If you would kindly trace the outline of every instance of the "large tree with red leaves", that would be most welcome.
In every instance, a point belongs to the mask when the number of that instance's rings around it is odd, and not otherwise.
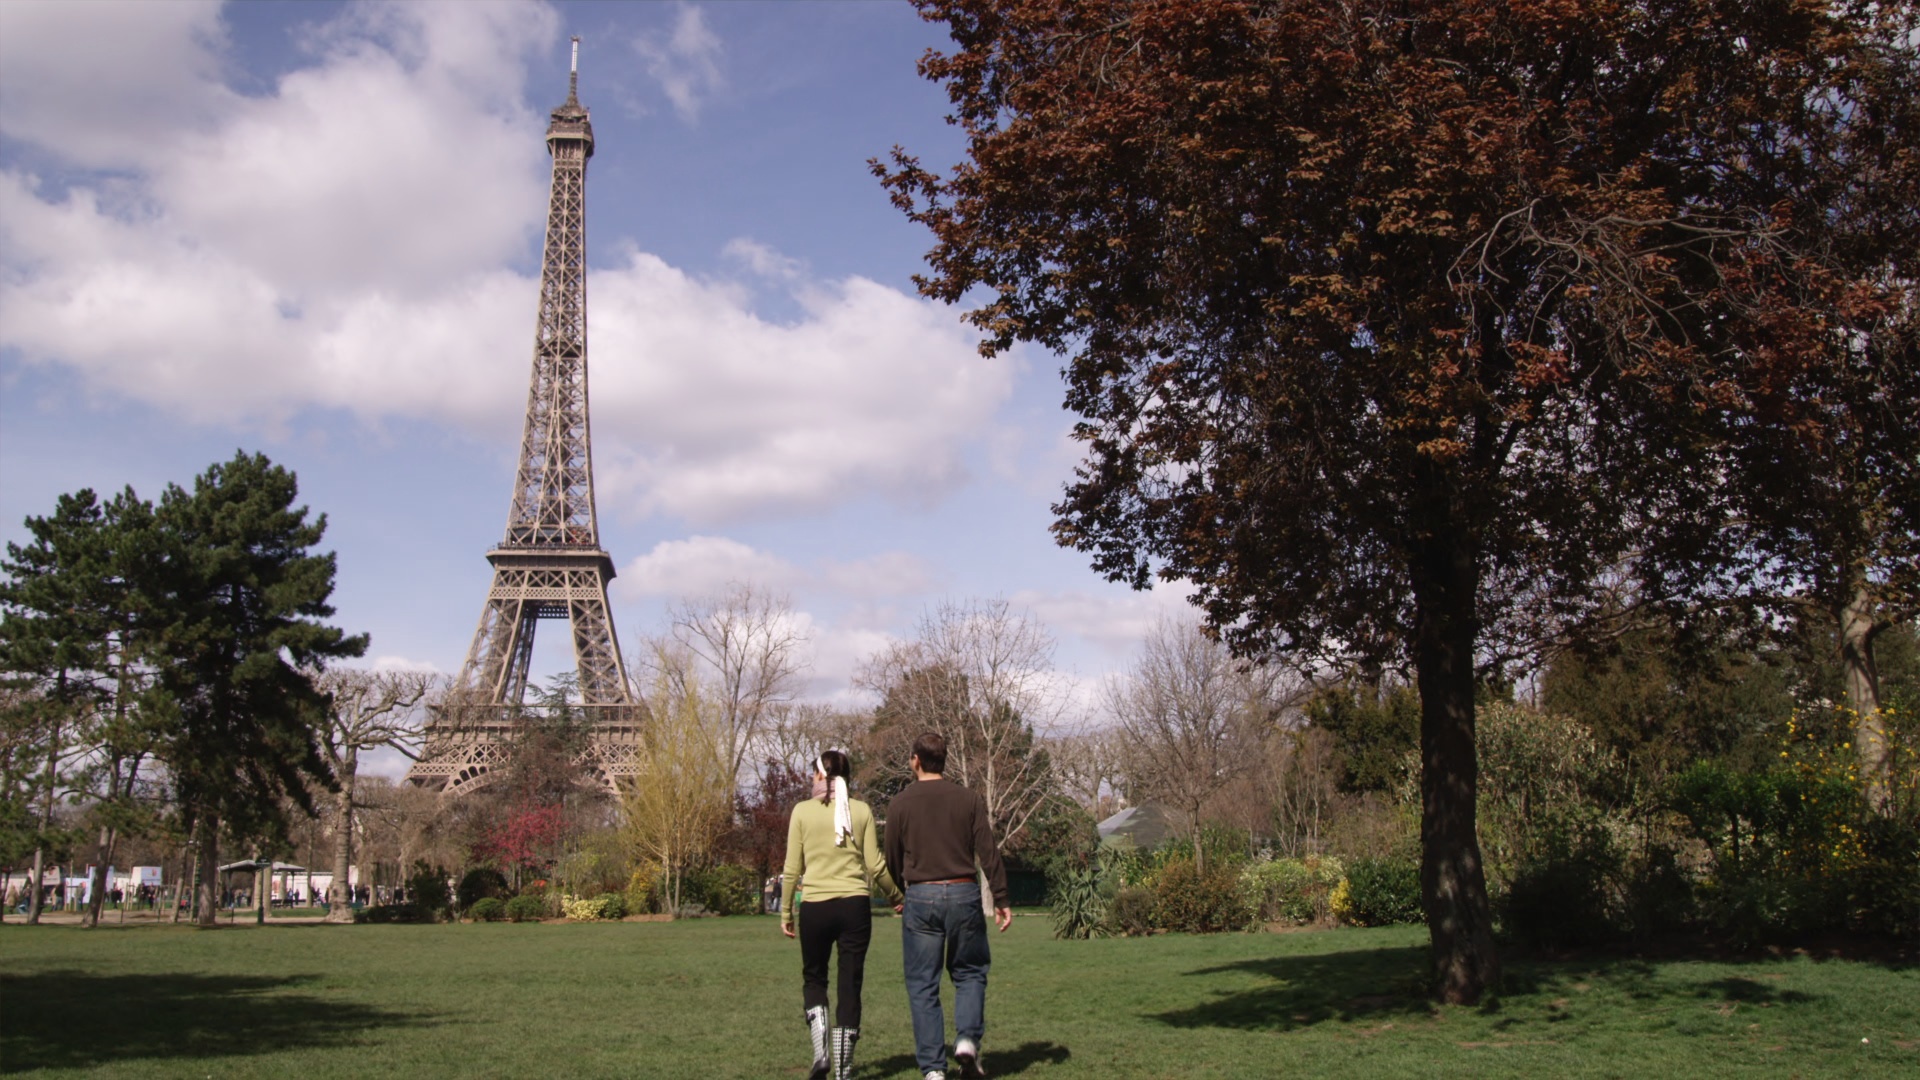
[[[1111,577],[1143,587],[1156,575],[1190,582],[1212,625],[1245,655],[1279,651],[1412,665],[1421,695],[1423,894],[1439,996],[1474,1001],[1499,975],[1475,822],[1475,681],[1540,637],[1584,625],[1604,606],[1595,582],[1631,565],[1643,599],[1666,602],[1733,590],[1731,415],[1764,423],[1749,407],[1760,274],[1732,281],[1727,270],[1786,242],[1768,173],[1791,125],[1848,123],[1863,113],[1797,109],[1796,103],[1859,90],[1845,75],[1889,5],[1739,0],[921,0],[925,16],[948,24],[956,48],[924,57],[922,73],[946,85],[969,155],[948,174],[929,170],[903,150],[874,167],[901,208],[936,234],[923,293],[968,302],[990,352],[1027,340],[1067,355],[1068,402],[1088,456],[1057,510],[1056,536]],[[1818,350],[1780,349],[1763,362],[1825,364]]]

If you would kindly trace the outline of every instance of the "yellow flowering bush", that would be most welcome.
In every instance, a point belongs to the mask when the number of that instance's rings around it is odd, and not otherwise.
[[[1249,863],[1241,872],[1242,885],[1262,922],[1284,921],[1296,924],[1327,922],[1331,919],[1330,894],[1337,885],[1345,881],[1344,865],[1337,857],[1310,854],[1304,858],[1283,857]]]
[[[1845,706],[1829,705],[1797,710],[1788,722],[1771,769],[1743,770],[1702,762],[1677,778],[1673,802],[1712,853],[1713,866],[1701,892],[1712,918],[1739,939],[1756,940],[1841,928],[1920,936],[1920,818],[1915,812],[1912,726],[1891,710],[1881,710],[1889,734],[1892,788],[1888,807],[1870,807],[1854,742],[1859,715]]]
[[[625,901],[623,895],[616,893],[607,893],[585,899],[567,895],[562,897],[561,904],[563,913],[567,919],[579,921],[616,920],[625,917]]]
[[[1329,894],[1328,901],[1330,912],[1337,921],[1344,923],[1349,922],[1353,913],[1351,888],[1349,880],[1343,876],[1335,885]]]

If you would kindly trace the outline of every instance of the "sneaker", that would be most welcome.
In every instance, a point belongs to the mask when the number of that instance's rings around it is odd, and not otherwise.
[[[977,1046],[972,1040],[963,1038],[957,1041],[954,1047],[954,1056],[960,1068],[960,1076],[969,1080],[982,1080],[986,1075],[979,1062],[979,1051]]]
[[[946,1080],[946,1075],[943,1071],[937,1070],[931,1070],[923,1073],[923,1080]]]

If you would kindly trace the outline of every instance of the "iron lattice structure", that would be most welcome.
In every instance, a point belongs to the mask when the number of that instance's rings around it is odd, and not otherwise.
[[[552,177],[528,406],[505,540],[487,555],[494,577],[457,684],[431,718],[424,755],[409,772],[408,782],[455,797],[485,785],[507,761],[527,719],[540,713],[524,703],[536,628],[543,619],[568,619],[577,671],[579,702],[566,707],[584,715],[590,734],[583,763],[610,788],[631,772],[642,709],[626,675],[607,598],[607,582],[616,575],[611,557],[599,546],[592,470],[588,396],[584,193],[586,168],[595,146],[588,111],[577,101],[577,37],[568,97],[552,114],[545,138],[552,160]]]

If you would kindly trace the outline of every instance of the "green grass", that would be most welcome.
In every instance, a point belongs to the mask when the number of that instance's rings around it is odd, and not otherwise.
[[[662,924],[239,927],[206,933],[177,927],[0,928],[0,1072],[47,1075],[356,1078],[372,1075],[526,1077],[798,1077],[805,1074],[797,950],[766,917]],[[1415,929],[1054,942],[1045,919],[1024,918],[995,940],[985,1059],[995,1077],[1546,1076],[1645,1077],[1920,1075],[1920,968],[1797,957],[1727,963],[1609,958],[1556,963],[1511,961],[1506,993],[1483,1007],[1432,1008],[1420,992],[1424,934]],[[900,984],[897,922],[878,920],[869,964],[858,1078],[914,1077],[910,1028]]]

